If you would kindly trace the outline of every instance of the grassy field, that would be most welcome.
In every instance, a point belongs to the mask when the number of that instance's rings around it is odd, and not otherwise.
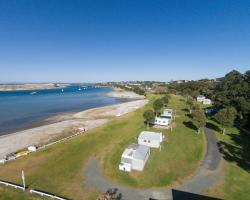
[[[175,122],[177,125],[172,132],[169,130],[156,130],[152,128],[148,130],[158,131],[162,131],[167,139],[162,145],[161,151],[158,149],[151,149],[151,154],[146,164],[143,172],[134,172],[128,173],[120,171],[118,168],[123,150],[132,142],[136,142],[136,138],[140,132],[140,131],[145,130],[145,126],[138,125],[135,131],[128,130],[120,133],[128,135],[127,139],[122,141],[119,145],[115,145],[106,156],[104,160],[103,170],[107,176],[114,181],[125,184],[129,186],[149,188],[153,186],[158,187],[166,186],[176,181],[181,181],[186,176],[192,173],[196,169],[198,161],[201,159],[203,142],[202,138],[202,134],[197,135],[195,130],[185,126],[189,126],[190,119],[185,114],[187,113],[185,101],[183,101],[179,96],[172,96],[168,106],[176,111],[175,115],[177,116]],[[151,108],[151,105],[147,106]]]
[[[225,162],[225,168],[224,172],[221,177],[219,184],[209,190],[208,193],[215,196],[219,196],[224,199],[233,200],[233,199],[242,200],[250,199],[250,191],[249,193],[250,184],[250,136],[236,128],[230,128],[226,130],[226,135],[223,136],[220,131],[218,124],[214,121],[210,120],[213,128],[216,132],[218,140],[220,145],[223,150],[223,155]]]
[[[185,116],[185,102],[179,97],[173,96],[169,105],[177,110],[176,115],[176,120],[177,126],[171,134],[168,130],[163,132],[167,137],[168,141],[163,144],[162,151],[157,150],[153,151],[146,165],[145,171],[142,173],[129,175],[122,173],[117,170],[120,157],[122,150],[131,142],[133,142],[140,131],[146,128],[143,122],[142,115],[145,109],[151,108],[152,100],[156,97],[151,97],[151,102],[145,107],[111,122],[103,126],[92,130],[83,135],[74,138],[68,141],[53,146],[49,148],[6,164],[0,167],[0,179],[21,184],[21,170],[25,170],[27,185],[29,189],[33,188],[46,191],[72,199],[95,199],[97,195],[95,191],[84,187],[84,178],[83,174],[86,163],[90,157],[95,157],[102,161],[104,172],[113,180],[132,186],[144,187],[161,186],[165,186],[181,180],[193,172],[197,167],[198,163],[202,156],[203,139],[203,135],[197,135],[189,124],[190,119]],[[39,199],[26,193],[18,192],[0,186],[0,199]]]

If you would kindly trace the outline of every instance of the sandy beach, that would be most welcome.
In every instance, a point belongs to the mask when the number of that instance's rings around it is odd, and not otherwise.
[[[92,129],[96,127],[104,124],[113,119],[134,111],[139,108],[143,107],[148,101],[147,99],[140,99],[124,103],[108,106],[86,110],[81,112],[65,114],[60,115],[51,117],[45,120],[46,125],[41,126],[29,129],[6,135],[0,136],[0,159],[4,157],[6,154],[11,153],[24,148],[31,145],[38,145],[42,143],[46,143],[61,135],[63,131],[71,129],[80,127],[84,127],[88,130]],[[135,98],[136,95],[130,95],[130,97],[126,94],[122,94],[121,90],[119,92],[113,91],[109,96],[113,95],[113,96],[121,98]]]

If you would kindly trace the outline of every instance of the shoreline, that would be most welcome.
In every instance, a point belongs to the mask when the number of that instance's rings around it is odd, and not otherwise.
[[[26,129],[0,136],[0,159],[6,155],[10,153],[14,152],[32,145],[38,146],[41,144],[47,143],[63,134],[63,132],[67,130],[69,131],[75,128],[84,127],[88,130],[92,129],[105,124],[113,119],[134,111],[144,106],[148,101],[147,99],[143,99],[137,100],[131,98],[129,102],[100,107],[84,110],[79,112],[75,112],[65,113],[50,117],[36,124],[41,124],[40,126]]]

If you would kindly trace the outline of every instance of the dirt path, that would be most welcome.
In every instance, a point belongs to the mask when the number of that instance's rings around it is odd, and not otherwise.
[[[94,188],[99,192],[104,193],[110,188],[118,188],[119,192],[122,193],[122,199],[127,200],[143,200],[153,198],[151,199],[166,200],[172,200],[173,198],[172,191],[175,190],[183,191],[191,193],[200,194],[202,193],[215,184],[219,178],[222,168],[221,155],[218,149],[216,136],[211,129],[205,127],[205,136],[207,143],[207,149],[206,154],[203,161],[195,175],[178,187],[174,188],[144,189],[136,189],[114,183],[103,176],[100,168],[99,163],[96,159],[90,159],[86,167],[85,172],[85,184],[87,187]]]

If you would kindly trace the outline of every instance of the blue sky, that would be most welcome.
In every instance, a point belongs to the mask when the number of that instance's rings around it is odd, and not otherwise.
[[[180,1],[154,0],[150,1],[144,0],[67,0],[0,0],[0,82],[48,82],[52,81],[73,82],[115,81],[126,80],[155,80],[166,81],[180,79],[189,79],[212,78],[221,76],[233,69],[243,72],[250,69],[250,1],[210,0],[184,0]]]

